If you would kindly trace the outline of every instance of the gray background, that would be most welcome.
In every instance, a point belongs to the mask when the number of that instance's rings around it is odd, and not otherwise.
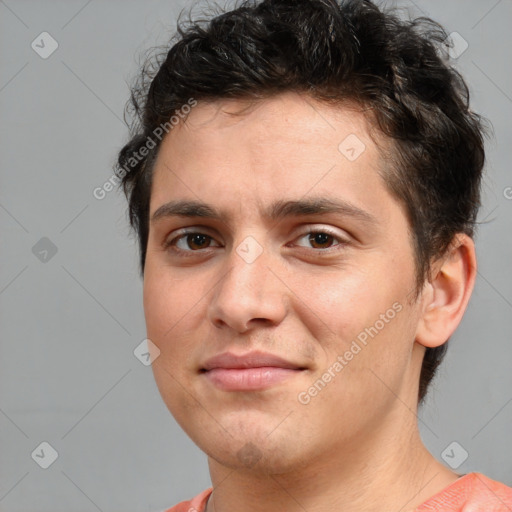
[[[0,511],[104,511],[159,511],[210,486],[206,459],[174,422],[158,393],[150,368],[142,365],[132,352],[145,336],[141,282],[138,276],[135,239],[129,237],[124,198],[116,190],[100,201],[91,193],[111,176],[116,153],[128,136],[121,116],[139,57],[148,47],[165,42],[174,31],[176,15],[191,1],[85,1],[46,1],[0,0],[0,215],[2,263],[0,273],[0,443]],[[475,293],[419,420],[427,447],[438,457],[455,440],[469,453],[459,472],[479,471],[512,485],[512,371],[512,282],[510,273],[512,214],[512,176],[509,170],[511,153],[512,76],[510,64],[512,0],[431,0],[419,2],[401,1],[412,13],[432,16],[451,32],[458,31],[470,45],[455,64],[469,80],[473,109],[492,120],[495,136],[488,146],[488,161],[478,238],[479,271]],[[48,31],[60,46],[48,59],[42,59],[30,46],[42,31]],[[44,440],[59,453],[57,460],[45,471],[30,456]],[[49,244],[40,238],[49,238],[58,252],[41,253]]]

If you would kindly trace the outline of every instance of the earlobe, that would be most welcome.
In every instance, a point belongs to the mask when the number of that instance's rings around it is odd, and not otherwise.
[[[426,347],[436,347],[445,343],[455,330],[459,324],[465,311],[473,289],[476,277],[476,256],[474,242],[468,235],[457,233],[444,256],[432,265],[432,277],[425,286],[423,292],[423,307],[416,334],[416,341]]]

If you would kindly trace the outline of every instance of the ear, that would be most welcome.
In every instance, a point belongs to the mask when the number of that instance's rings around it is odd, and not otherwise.
[[[416,341],[426,347],[436,347],[445,343],[455,330],[459,324],[465,311],[474,287],[477,272],[475,248],[473,240],[465,234],[457,233],[443,257],[433,264],[431,270],[431,276],[422,291],[422,297],[423,307],[416,334]]]

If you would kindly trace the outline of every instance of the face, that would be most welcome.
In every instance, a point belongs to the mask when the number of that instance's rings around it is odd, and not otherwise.
[[[388,191],[380,173],[383,165],[378,149],[370,137],[365,116],[352,108],[327,106],[304,96],[288,93],[250,105],[240,99],[197,104],[184,124],[178,126],[164,139],[155,166],[150,205],[150,227],[144,278],[144,306],[148,337],[161,352],[153,364],[155,379],[167,407],[192,440],[215,461],[232,468],[281,472],[304,466],[327,454],[361,445],[392,421],[400,421],[404,402],[415,403],[421,361],[414,341],[422,304],[411,299],[415,284],[414,256],[405,210]]]

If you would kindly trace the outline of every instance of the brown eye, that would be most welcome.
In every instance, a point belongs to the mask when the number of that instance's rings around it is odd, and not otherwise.
[[[348,244],[349,242],[342,237],[344,236],[333,233],[324,229],[319,229],[315,230],[311,229],[298,238],[296,244],[301,247],[305,247],[311,249],[316,249],[318,252],[327,251],[332,248],[333,249],[340,245],[339,249]]]
[[[292,246],[299,248],[299,253],[306,257],[321,258],[328,258],[340,256],[346,252],[350,247],[352,243],[351,235],[343,229],[334,229],[329,226],[310,226],[292,242]]]
[[[186,235],[186,242],[189,248],[194,250],[199,249],[207,248],[211,240],[210,236],[199,233],[194,233]]]
[[[209,249],[213,247],[219,247],[219,245],[212,236],[210,236],[201,232],[194,232],[186,232],[164,243],[164,248],[184,255],[187,253],[198,252],[205,249]]]
[[[333,244],[334,236],[327,233],[321,232],[315,232],[308,235],[308,239],[314,248],[321,249],[329,248]]]

